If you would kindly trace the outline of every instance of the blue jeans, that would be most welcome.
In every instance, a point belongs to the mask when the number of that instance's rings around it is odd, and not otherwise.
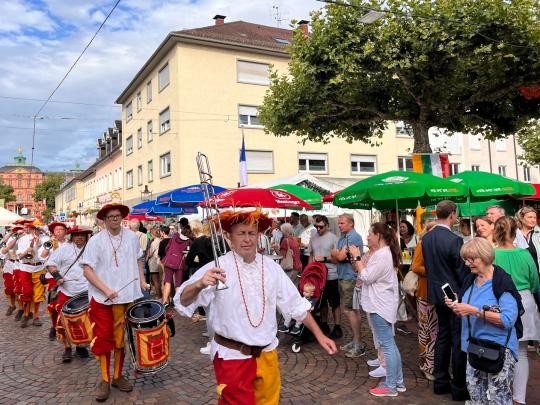
[[[369,314],[375,335],[380,345],[380,348],[384,354],[386,366],[386,380],[385,385],[393,391],[396,391],[397,383],[403,383],[403,376],[401,356],[394,338],[392,324],[388,322],[376,313],[371,313]]]

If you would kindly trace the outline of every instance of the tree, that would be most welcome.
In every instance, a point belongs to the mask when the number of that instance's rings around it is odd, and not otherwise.
[[[13,201],[17,200],[16,199],[15,195],[13,194],[14,190],[12,186],[4,184],[0,181],[0,200],[3,199],[5,203]]]
[[[453,132],[467,132],[493,139],[507,136],[517,131],[531,118],[540,117],[540,98],[525,98],[519,88],[540,84],[540,17],[538,0],[407,0],[351,0],[349,4],[327,4],[325,12],[312,13],[312,33],[307,36],[297,29],[290,50],[289,72],[284,75],[272,74],[272,83],[259,110],[259,116],[267,131],[279,136],[296,134],[306,140],[328,142],[333,136],[375,144],[390,120],[404,121],[412,127],[414,138],[414,152],[431,152],[428,135],[428,128],[436,127]],[[360,19],[368,9],[385,10],[384,17],[372,24],[360,23]]]
[[[65,181],[65,176],[61,174],[50,174],[52,175],[47,175],[44,182],[36,186],[34,196],[34,201],[40,201],[45,200],[46,204],[46,208],[43,213],[43,218],[49,218],[55,209],[55,196],[60,190],[60,185]]]
[[[519,130],[517,134],[517,140],[523,151],[520,157],[520,159],[524,160],[527,164],[532,166],[536,165],[540,165],[540,120],[533,120],[529,125]]]

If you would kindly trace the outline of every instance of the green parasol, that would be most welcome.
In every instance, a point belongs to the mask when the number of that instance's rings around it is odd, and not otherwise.
[[[273,189],[284,190],[311,205],[315,209],[320,209],[322,206],[322,196],[316,192],[312,190],[305,187],[293,184],[280,184],[269,188]]]
[[[459,200],[464,201],[466,196],[464,187],[439,177],[430,174],[405,171],[392,171],[372,176],[347,187],[334,196],[334,205],[347,208],[363,208],[370,206],[379,209],[398,208],[416,208],[419,204],[423,206],[435,204],[439,201],[445,199]]]
[[[480,171],[465,171],[445,178],[455,183],[463,185],[466,189],[466,193],[470,198],[471,202],[488,200],[493,198],[510,196],[514,198],[526,197],[535,194],[535,188],[530,184],[515,180],[496,174]]]

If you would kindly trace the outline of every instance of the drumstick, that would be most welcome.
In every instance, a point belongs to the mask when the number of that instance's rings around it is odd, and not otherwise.
[[[127,287],[131,284],[139,279],[137,276],[136,278],[135,278],[122,287],[117,291],[116,292],[118,293]],[[105,302],[110,301],[110,298],[107,298],[105,301]]]

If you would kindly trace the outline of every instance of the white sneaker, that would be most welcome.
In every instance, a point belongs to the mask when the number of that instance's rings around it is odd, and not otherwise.
[[[401,393],[406,392],[406,387],[402,381],[401,383],[397,383],[396,390]]]
[[[380,366],[380,362],[378,358],[370,360],[367,361],[367,365],[371,367],[378,367]]]
[[[200,353],[205,355],[209,355],[211,350],[211,344],[209,341],[206,346],[200,349]]]
[[[381,378],[386,376],[386,370],[384,367],[380,366],[377,369],[373,370],[368,373],[369,375],[370,376],[374,378]]]

